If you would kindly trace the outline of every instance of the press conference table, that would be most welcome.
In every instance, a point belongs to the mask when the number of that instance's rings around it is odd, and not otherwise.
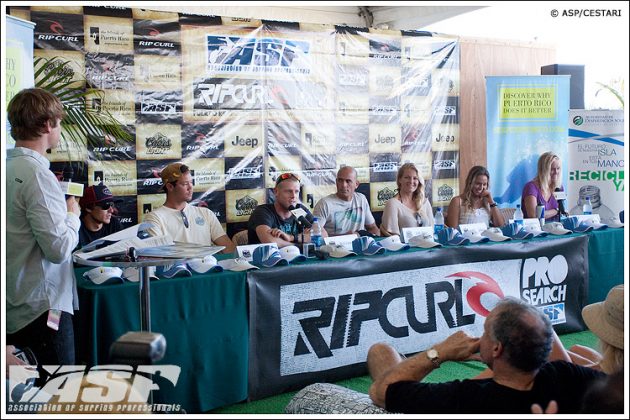
[[[163,396],[159,391],[154,394],[154,403],[180,404],[189,413],[199,413],[244,400],[248,397],[249,331],[248,321],[249,307],[246,272],[223,272],[151,281],[152,331],[163,333],[167,342],[166,357],[159,363],[179,365],[182,370],[176,387]],[[88,268],[77,268],[76,273],[81,309],[75,318],[78,330],[77,362],[92,364],[104,364],[108,362],[109,347],[122,333],[140,330],[138,284],[129,282],[113,285],[95,285],[81,277]],[[623,229],[609,229],[604,231],[589,233],[588,252],[589,281],[588,290],[588,303],[603,300],[611,286],[623,283],[624,255]],[[434,251],[441,253],[451,253],[452,246]],[[403,252],[425,252],[421,248]],[[304,264],[326,264],[311,260]],[[397,253],[389,253],[393,259]]]
[[[241,272],[226,272],[182,278],[162,279],[151,282],[151,331],[163,333],[167,342],[166,355],[158,364],[173,364],[181,367],[181,373],[176,386],[165,395],[158,391],[154,393],[154,403],[178,404],[189,413],[202,412],[242,400],[247,397],[248,334],[246,275]],[[137,283],[128,282],[115,285],[96,285],[81,277],[89,268],[77,268],[76,273],[80,303],[80,309],[75,319],[78,331],[77,361],[89,364],[108,364],[109,346],[126,331],[140,331],[139,287]]]

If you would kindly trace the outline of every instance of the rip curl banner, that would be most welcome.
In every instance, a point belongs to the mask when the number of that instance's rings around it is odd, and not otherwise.
[[[66,73],[81,85],[102,89],[104,95],[88,97],[87,107],[97,112],[108,111],[122,123],[132,140],[101,136],[85,139],[85,145],[63,143],[49,158],[62,170],[68,160],[85,169],[75,173],[74,181],[92,185],[103,181],[124,203],[116,215],[125,227],[141,222],[145,214],[165,203],[159,171],[171,162],[182,161],[194,170],[194,205],[209,207],[231,236],[245,226],[255,206],[274,201],[273,190],[278,173],[293,171],[302,178],[301,201],[312,210],[319,199],[335,191],[336,171],[345,164],[357,168],[360,192],[366,196],[378,222],[386,201],[396,194],[396,175],[400,164],[414,162],[425,181],[426,195],[434,207],[447,206],[452,197],[459,194],[459,43],[456,37],[416,31],[402,31],[152,11],[136,7],[42,6],[8,6],[8,14],[36,22],[33,44],[36,57],[54,58],[65,63]]]
[[[473,336],[482,336],[485,318],[498,300],[506,296],[515,296],[533,304],[549,316],[557,332],[561,334],[585,329],[580,313],[587,300],[588,259],[586,235],[574,235],[565,238],[522,241],[427,250],[413,250],[368,257],[362,256],[248,272],[250,310],[249,399],[253,400],[300,388],[313,382],[332,382],[366,374],[366,359],[368,350],[375,342],[388,342],[404,355],[422,351],[443,340],[458,330],[462,330]]]
[[[487,166],[492,178],[492,190],[495,195],[494,200],[503,207],[513,207],[520,203],[523,189],[526,183],[536,177],[538,157],[544,152],[551,151],[560,157],[563,166],[562,177],[562,184],[567,188],[568,147],[567,142],[568,131],[569,89],[570,76],[486,76],[486,85]]]

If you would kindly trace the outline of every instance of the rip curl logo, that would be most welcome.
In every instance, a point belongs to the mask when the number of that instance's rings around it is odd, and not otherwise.
[[[104,365],[91,367],[71,365],[44,365],[43,367],[50,375],[43,386],[39,388],[33,386],[40,373],[28,366],[9,366],[9,390],[10,402],[7,408],[7,412],[21,412],[34,410],[43,411],[71,411],[75,412],[86,411],[89,405],[91,411],[97,406],[104,411],[117,411],[121,409],[120,404],[139,403],[146,403],[152,390],[166,391],[177,384],[181,368],[175,365],[142,365],[141,366],[118,365]]]
[[[56,34],[61,34],[65,33],[65,31],[61,23],[60,23],[56,21],[48,20],[49,21],[46,21],[51,23],[49,27],[50,31]]]
[[[475,285],[469,289],[466,295],[467,302],[472,309],[481,316],[486,317],[490,312],[481,302],[481,296],[486,293],[491,293],[495,295],[501,300],[505,297],[500,287],[496,281],[489,276],[483,273],[474,271],[469,271],[465,272],[458,272],[446,277],[464,278],[474,280],[480,280]]]

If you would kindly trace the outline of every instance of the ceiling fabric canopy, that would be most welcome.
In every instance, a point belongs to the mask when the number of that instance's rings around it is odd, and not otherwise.
[[[478,6],[263,6],[152,6],[147,9],[153,10],[197,14],[225,16],[298,22],[345,25],[359,27],[373,27],[382,29],[401,30],[409,30],[420,29],[426,26],[457,15],[482,8]]]

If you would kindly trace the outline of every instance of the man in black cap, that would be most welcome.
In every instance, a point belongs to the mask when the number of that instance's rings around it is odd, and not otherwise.
[[[84,193],[79,202],[81,209],[81,227],[79,231],[79,247],[82,247],[96,240],[124,229],[117,217],[112,215],[116,212],[115,203],[122,202],[122,199],[115,199],[109,188],[101,183],[101,184],[88,187],[84,190]]]

